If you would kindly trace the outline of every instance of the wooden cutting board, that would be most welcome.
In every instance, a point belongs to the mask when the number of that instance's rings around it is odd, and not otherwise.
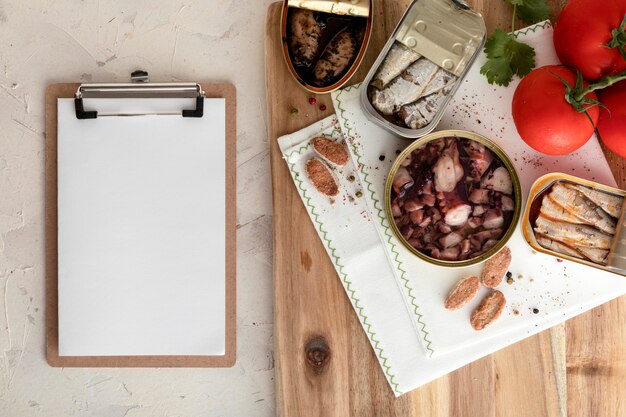
[[[609,416],[626,415],[626,315],[626,298],[622,298],[486,357],[397,399],[389,388],[375,356],[295,188],[276,141],[279,136],[296,131],[333,113],[330,95],[310,95],[292,79],[283,60],[279,27],[282,3],[278,2],[270,6],[267,13],[265,38],[267,111],[272,180],[274,225],[274,280],[276,391],[278,415],[288,417],[296,416],[343,417],[396,416],[410,417],[425,416],[455,417],[524,416]],[[410,0],[374,0],[375,20],[371,41],[362,65],[350,83],[361,81],[408,5]],[[510,28],[511,8],[502,0],[476,0],[468,2],[484,16],[489,30]],[[607,156],[620,187],[626,186],[623,160],[607,151]],[[550,0],[554,17],[565,1]],[[309,104],[310,98],[316,98],[316,104]]]

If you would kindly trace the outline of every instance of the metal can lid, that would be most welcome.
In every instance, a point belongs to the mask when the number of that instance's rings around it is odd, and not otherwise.
[[[481,46],[482,42],[486,35],[486,28],[483,17],[459,0],[415,0],[410,7],[397,32],[396,40],[409,47],[436,64],[457,76],[461,75],[467,66],[470,65],[477,49]]]

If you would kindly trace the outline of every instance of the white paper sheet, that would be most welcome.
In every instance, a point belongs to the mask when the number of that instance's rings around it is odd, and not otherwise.
[[[58,258],[59,352],[60,356],[125,355],[223,355],[225,350],[225,99],[205,99],[203,118],[184,118],[179,116],[104,117],[93,120],[76,120],[73,99],[58,99]],[[85,101],[86,108],[126,111],[193,108],[195,101],[187,99],[94,99]]]

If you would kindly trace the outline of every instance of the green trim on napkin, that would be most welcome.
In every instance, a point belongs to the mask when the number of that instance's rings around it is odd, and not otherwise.
[[[359,87],[362,84],[358,83],[342,89],[336,96],[337,106],[340,112],[338,116],[342,118],[347,129],[346,141],[350,143],[353,153],[357,158],[357,167],[363,175],[363,181],[367,184],[367,188],[374,203],[374,208],[376,211],[391,251],[393,252],[398,271],[400,272],[400,278],[406,290],[418,322],[421,327],[421,331],[430,357],[434,352],[429,337],[429,333],[426,329],[426,325],[423,321],[423,317],[420,312],[420,308],[413,294],[413,289],[410,285],[408,280],[402,263],[399,259],[399,253],[394,242],[392,242],[393,235],[392,234],[386,218],[380,206],[380,201],[376,198],[375,193],[372,189],[372,184],[368,179],[369,174],[365,170],[365,165],[357,148],[354,144],[354,133],[348,123],[348,119],[344,115],[345,111],[340,98],[343,93]]]
[[[335,254],[336,250],[333,246],[331,241],[327,236],[327,231],[323,229],[323,224],[318,220],[319,215],[316,211],[316,207],[311,203],[311,198],[307,193],[299,174],[296,169],[295,163],[291,162],[292,155],[300,155],[303,151],[308,150],[311,146],[308,140],[306,144],[288,154],[286,160],[294,180],[297,184],[297,188],[301,191],[302,197],[305,204],[310,210],[311,218],[320,235],[325,246],[326,246],[338,273],[344,284],[347,293],[361,322],[364,329],[368,335],[375,352],[390,384],[393,388],[394,392],[399,395],[403,393],[399,390],[398,383],[394,381],[395,376],[391,369],[383,349],[379,346],[380,342],[377,338],[376,332],[372,330],[372,325],[368,321],[368,317],[360,305],[361,301],[357,295],[355,290],[351,288],[354,285],[342,268],[344,268],[340,261],[340,257]],[[341,133],[340,129],[338,128],[332,131]]]

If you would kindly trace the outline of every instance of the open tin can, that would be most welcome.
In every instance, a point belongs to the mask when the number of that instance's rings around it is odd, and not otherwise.
[[[621,275],[626,275],[626,219],[624,213],[626,205],[622,204],[626,195],[626,191],[562,173],[550,173],[539,178],[531,187],[526,208],[523,215],[522,230],[525,239],[534,250],[543,253]]]
[[[486,37],[486,28],[482,16],[460,0],[414,0],[407,10],[367,75],[361,89],[361,102],[365,113],[373,121],[391,132],[407,138],[417,138],[432,132],[441,119],[448,104],[484,45]]]
[[[373,10],[372,0],[284,0],[281,19],[281,34],[284,58],[290,73],[302,87],[313,93],[328,93],[342,87],[356,72],[365,54],[372,30]]]
[[[472,132],[460,130],[445,130],[429,134],[413,142],[395,160],[386,181],[385,194],[385,207],[387,219],[395,236],[412,254],[432,264],[449,267],[462,267],[483,262],[501,250],[506,244],[516,229],[522,210],[521,185],[516,171],[510,159],[500,147],[489,139]],[[431,168],[435,165],[428,161],[437,161],[450,154],[468,168],[461,171],[452,191],[439,189],[437,174]],[[426,234],[431,234],[429,242],[440,242],[455,233],[462,236],[463,241],[457,238],[461,257],[455,261],[433,257],[427,245],[416,244],[413,239],[420,239],[426,243]],[[508,174],[508,189],[487,189],[484,180],[491,177],[495,170],[503,170]],[[448,221],[447,216],[458,204],[468,206],[465,224]],[[472,224],[471,219],[482,219],[499,212],[503,222],[496,226],[476,221]],[[464,254],[462,247],[465,241],[470,242],[482,233],[478,248]],[[414,181],[410,189],[396,182],[400,175],[410,175]],[[469,164],[474,156],[478,162],[487,160],[480,173],[474,174],[474,166]],[[485,202],[474,199],[473,190],[485,188]],[[413,230],[411,236],[407,236],[405,219],[409,216],[409,228]],[[447,250],[449,241],[440,245],[438,250]],[[404,188],[406,197],[398,192],[398,188]],[[424,224],[427,215],[433,219]],[[449,229],[443,232],[441,222]],[[428,203],[424,196],[433,196]],[[478,157],[481,152],[487,159]],[[417,212],[419,219],[412,218]],[[477,213],[477,208],[481,208],[482,213]],[[448,149],[452,149],[452,153],[446,154]],[[423,216],[418,214],[423,209]],[[504,203],[505,197],[509,203]]]

